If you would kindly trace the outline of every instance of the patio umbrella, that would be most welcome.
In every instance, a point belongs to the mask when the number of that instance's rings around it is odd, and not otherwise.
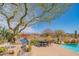
[[[20,41],[22,44],[28,44],[29,43],[28,39],[24,38],[21,38]]]

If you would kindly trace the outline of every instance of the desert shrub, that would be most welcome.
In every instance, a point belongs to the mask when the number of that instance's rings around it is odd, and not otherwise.
[[[27,52],[31,52],[32,48],[32,46],[30,44],[27,49]]]
[[[30,44],[33,45],[39,44],[38,43],[38,41],[36,40],[31,40]]]
[[[11,50],[7,53],[11,54],[14,54],[14,50]]]
[[[0,38],[0,44],[4,43],[5,41],[6,43],[6,39]]]
[[[0,53],[2,53],[6,51],[8,49],[4,47],[0,47]]]
[[[69,40],[64,40],[64,43],[69,43]]]
[[[64,40],[64,43],[71,43],[69,44],[74,43],[78,43],[78,40],[73,40],[75,39],[71,40]]]
[[[0,44],[4,42],[3,41],[1,37],[0,40]]]

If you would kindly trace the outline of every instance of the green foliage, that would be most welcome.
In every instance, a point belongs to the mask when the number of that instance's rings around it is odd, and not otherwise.
[[[8,31],[8,30],[4,28],[0,28],[0,34],[1,38],[0,36],[0,42],[7,41],[9,40],[7,39],[11,39],[13,37],[12,33]]]
[[[37,40],[33,40],[29,43],[32,45],[34,45],[38,44],[38,41]]]
[[[77,38],[77,30],[75,30],[75,33],[74,38]]]
[[[30,52],[32,48],[30,47],[28,47],[27,50],[27,52]]]
[[[4,43],[6,40],[2,38],[0,38],[0,43]]]
[[[9,53],[10,54],[14,54],[14,50],[10,50]]]
[[[8,33],[8,31],[4,28],[0,28],[0,35],[5,39],[7,37]]]
[[[2,53],[6,51],[7,49],[4,47],[0,47],[0,53]]]
[[[7,21],[6,19],[9,29],[11,30],[16,34],[20,32],[26,28],[26,27],[31,26],[34,24],[42,22],[46,22],[50,24],[51,21],[59,17],[67,10],[70,5],[70,4],[65,3],[67,4],[61,3],[63,4],[59,3],[50,3],[52,4],[48,3],[44,4],[40,3],[41,4],[37,3],[39,4],[17,4],[19,3],[15,4],[12,3],[8,4],[4,4],[0,6],[0,11],[1,9],[0,13],[3,19],[5,19],[6,17]],[[17,26],[15,23],[14,30],[11,25],[10,25],[12,21],[16,23],[17,21]],[[39,13],[38,14],[38,15],[35,13],[37,12],[41,12]],[[9,10],[8,12],[6,11]],[[25,20],[23,19],[26,18]],[[24,24],[23,26],[21,25]],[[21,26],[23,27],[20,27]]]
[[[68,40],[64,40],[64,43],[67,44],[73,44],[78,43],[78,40],[74,40],[74,39],[70,41]]]

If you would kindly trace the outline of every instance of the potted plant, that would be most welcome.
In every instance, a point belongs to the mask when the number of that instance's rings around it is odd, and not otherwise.
[[[8,54],[9,53],[10,54],[14,54],[14,50],[9,50]]]
[[[32,46],[30,45],[28,45],[27,50],[27,52],[31,52],[32,48]]]

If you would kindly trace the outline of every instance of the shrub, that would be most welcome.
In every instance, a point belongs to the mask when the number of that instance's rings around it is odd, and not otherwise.
[[[64,43],[69,43],[69,40],[64,40]]]
[[[78,40],[73,40],[75,39],[71,40],[64,40],[64,43],[78,43]]]
[[[30,44],[27,49],[27,52],[31,52],[32,48],[32,46]]]
[[[14,50],[11,50],[7,53],[11,54],[14,54]]]
[[[6,51],[7,49],[4,47],[0,47],[0,53],[2,53]]]
[[[36,40],[31,40],[30,44],[33,45],[39,44],[38,43],[38,41]]]
[[[4,42],[3,39],[0,38],[0,44]]]
[[[76,40],[72,39],[74,40],[71,40],[71,43],[76,43]]]

